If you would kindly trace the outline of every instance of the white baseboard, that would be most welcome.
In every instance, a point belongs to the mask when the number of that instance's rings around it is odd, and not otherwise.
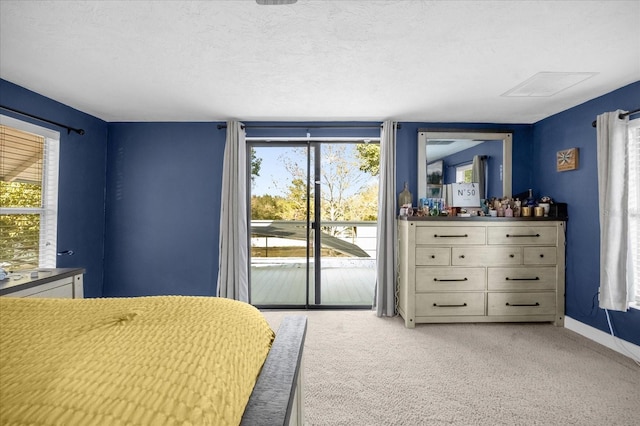
[[[613,336],[600,330],[578,321],[565,315],[564,327],[594,341],[636,361],[640,360],[640,346]]]

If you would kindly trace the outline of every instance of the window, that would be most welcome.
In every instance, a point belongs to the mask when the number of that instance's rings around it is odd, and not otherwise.
[[[459,183],[471,183],[472,181],[472,165],[471,163],[469,164],[456,167],[456,182]]]
[[[0,265],[7,270],[18,270],[56,267],[58,169],[59,149],[59,133],[45,128],[0,115]]]
[[[635,295],[636,307],[640,307],[640,118],[629,121],[629,149],[628,153],[629,163],[629,201],[628,211],[629,219],[629,241],[633,265],[633,281],[635,284]]]

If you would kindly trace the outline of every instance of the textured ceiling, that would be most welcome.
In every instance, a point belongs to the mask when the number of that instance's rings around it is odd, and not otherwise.
[[[252,120],[373,120],[532,123],[640,79],[640,1],[361,1],[301,0],[288,6],[260,6],[254,0],[218,1],[0,1],[0,77],[107,121],[210,121],[231,119]],[[597,74],[551,97],[508,97],[500,96],[540,72],[578,72]]]

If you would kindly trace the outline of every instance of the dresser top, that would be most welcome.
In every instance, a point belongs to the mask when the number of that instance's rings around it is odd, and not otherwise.
[[[461,217],[445,216],[398,216],[397,220],[404,221],[427,222],[431,221],[468,222],[534,222],[557,221],[567,221],[568,217],[504,217],[482,216]]]
[[[6,279],[0,281],[0,296],[9,294],[14,292],[41,285],[50,282],[85,273],[83,268],[39,268],[30,270],[16,271],[9,274]]]

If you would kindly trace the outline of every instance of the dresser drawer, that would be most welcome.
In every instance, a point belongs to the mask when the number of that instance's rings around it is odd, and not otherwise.
[[[476,247],[455,247],[451,249],[452,253],[451,264],[458,266],[484,266],[517,265],[521,265],[523,260],[522,247],[493,247],[480,246]]]
[[[536,268],[528,267],[489,267],[487,272],[488,290],[555,290],[556,286],[556,267],[540,267]]]
[[[416,268],[416,292],[437,291],[483,290],[486,288],[485,281],[485,272],[484,268],[470,268],[432,267],[426,268]]]
[[[445,266],[450,265],[451,257],[451,249],[447,248],[418,247],[415,250],[415,261],[416,265],[431,266]]]
[[[557,262],[557,252],[556,247],[524,247],[524,265],[555,265]]]
[[[538,293],[488,293],[488,307],[487,309],[488,315],[554,315],[556,311],[556,296],[554,292],[542,292]]]
[[[473,293],[424,293],[416,294],[415,298],[416,304],[415,306],[416,316],[445,316],[458,315],[462,316],[471,315],[485,315],[485,296],[483,292]]]
[[[417,227],[416,232],[416,245],[483,245],[486,241],[486,231],[484,226],[472,227],[450,226],[440,226],[436,227]]]
[[[555,226],[545,226],[533,225],[531,226],[509,226],[489,227],[487,231],[487,240],[490,245],[557,245],[557,231]]]

